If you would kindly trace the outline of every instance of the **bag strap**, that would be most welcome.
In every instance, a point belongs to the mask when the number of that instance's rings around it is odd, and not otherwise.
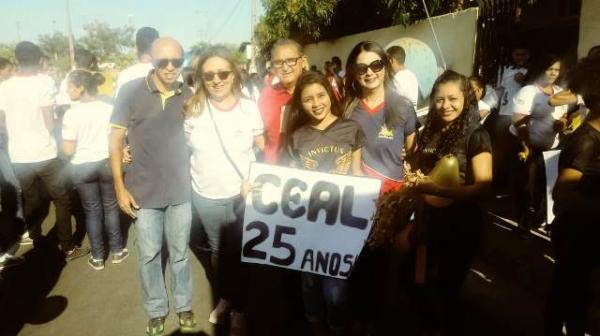
[[[243,180],[245,179],[243,175],[240,170],[231,157],[225,146],[221,136],[221,134],[218,128],[213,115],[210,102],[207,99],[207,105],[209,114],[218,138],[221,147],[226,157],[230,163],[233,167],[239,177]]]

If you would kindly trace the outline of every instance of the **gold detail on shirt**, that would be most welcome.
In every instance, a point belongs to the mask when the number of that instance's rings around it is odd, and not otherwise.
[[[385,124],[383,124],[378,135],[379,138],[392,139],[393,139],[394,135],[394,133],[393,129],[389,129]]]
[[[318,166],[318,162],[306,156],[302,155],[300,155],[301,160],[302,159],[304,168],[310,170],[316,170]]]
[[[336,158],[336,168],[329,172],[336,174],[346,174],[350,171],[352,160],[352,153],[348,152]]]

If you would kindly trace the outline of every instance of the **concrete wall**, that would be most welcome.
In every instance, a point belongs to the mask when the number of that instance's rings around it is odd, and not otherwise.
[[[596,45],[600,45],[600,0],[583,0],[582,5],[580,19],[579,44],[578,45],[578,57],[581,58],[586,56],[589,49]]]
[[[367,40],[375,41],[384,47],[401,38],[408,37],[419,40],[428,46],[434,53],[439,67],[443,64],[429,24],[426,19],[407,27],[400,25],[348,36],[329,41],[325,41],[305,46],[305,53],[308,57],[310,63],[322,69],[324,62],[335,55],[341,58],[344,66],[347,57],[350,51],[357,43]],[[478,8],[471,8],[460,12],[439,16],[432,19],[448,69],[452,69],[469,76],[472,72],[475,51],[476,25],[478,14]]]

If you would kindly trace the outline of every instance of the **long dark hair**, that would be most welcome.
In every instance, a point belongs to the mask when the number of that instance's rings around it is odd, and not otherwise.
[[[228,62],[231,68],[233,79],[232,88],[233,94],[239,97],[241,94],[241,85],[242,81],[241,72],[234,61],[230,52],[226,49],[222,47],[212,47],[205,50],[200,56],[197,61],[193,66],[192,72],[192,76],[195,89],[195,93],[184,105],[184,114],[186,117],[190,117],[198,115],[202,113],[207,97],[206,90],[202,76],[202,67],[207,60],[214,57],[220,58]]]
[[[86,93],[91,96],[96,96],[98,93],[98,86],[102,85],[106,81],[102,74],[95,72],[91,72],[87,70],[74,70],[69,74],[68,81],[77,87],[83,87]]]
[[[326,76],[316,71],[307,71],[300,76],[298,80],[292,97],[289,111],[283,130],[284,144],[289,144],[289,140],[294,132],[303,126],[310,122],[310,117],[304,110],[301,97],[303,89],[307,86],[313,84],[318,84],[325,88],[331,102],[331,112],[336,116],[341,117],[341,107],[336,99],[332,88]]]
[[[555,63],[559,62],[561,66],[559,76],[553,85],[557,85],[561,82],[563,77],[566,72],[564,68],[564,63],[561,58],[556,55],[552,54],[543,54],[531,65],[526,76],[526,84],[535,84],[545,72],[549,68]]]
[[[432,139],[434,135],[440,132],[443,126],[442,121],[436,109],[434,97],[440,85],[450,82],[457,83],[464,96],[464,103],[462,112],[449,126],[447,130],[443,133],[436,149],[436,153],[440,158],[455,151],[455,147],[459,139],[465,136],[467,130],[471,120],[469,111],[477,107],[476,99],[468,81],[466,77],[452,70],[447,70],[436,79],[430,95],[431,99],[429,107],[429,110],[423,131],[418,143],[418,149],[424,149]]]
[[[362,88],[356,79],[357,75],[356,67],[358,55],[362,52],[374,52],[380,57],[384,64],[385,73],[384,82],[384,89],[387,93],[390,87],[394,87],[392,74],[391,63],[384,49],[378,44],[372,41],[364,41],[357,44],[351,51],[346,62],[346,75],[345,88],[344,90],[346,97],[343,105],[345,110],[351,105],[354,99],[360,99],[362,96]],[[399,121],[400,121],[398,117],[394,115],[392,109],[385,108],[384,113],[385,123],[388,128],[395,128]]]

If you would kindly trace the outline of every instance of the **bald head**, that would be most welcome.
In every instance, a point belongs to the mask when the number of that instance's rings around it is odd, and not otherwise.
[[[179,42],[172,38],[168,37],[163,37],[153,41],[151,54],[155,70],[154,72],[158,80],[162,83],[164,87],[170,87],[176,80],[179,75],[183,61],[183,49]]]
[[[170,59],[183,57],[183,49],[180,43],[176,40],[170,37],[162,37],[157,39],[153,42],[151,52],[152,59],[170,58]]]

